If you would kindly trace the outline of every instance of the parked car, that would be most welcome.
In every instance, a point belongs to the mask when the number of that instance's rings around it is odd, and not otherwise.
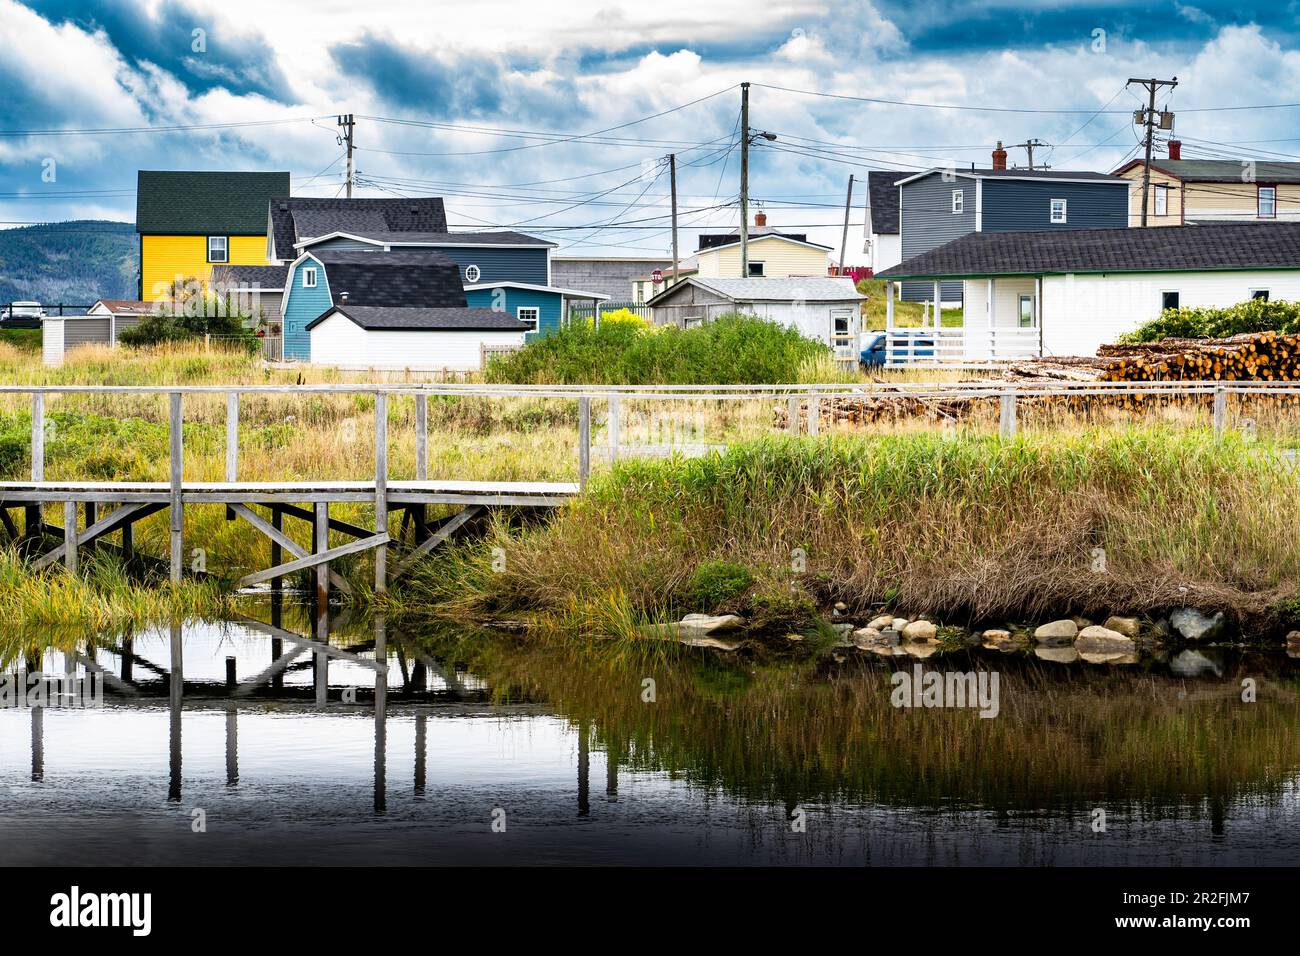
[[[892,334],[896,361],[905,362],[923,358],[933,359],[935,355],[935,337],[932,330],[922,329],[897,329],[892,332],[873,332],[864,334],[870,337],[860,352],[860,365],[867,368],[884,366],[887,356],[887,340]]]
[[[0,314],[0,324],[14,328],[38,328],[45,313],[39,302],[31,301],[17,301],[9,304]]]

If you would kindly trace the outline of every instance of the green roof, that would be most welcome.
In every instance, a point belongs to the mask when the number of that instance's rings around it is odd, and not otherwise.
[[[290,172],[168,171],[139,170],[138,174],[136,232],[143,234],[229,235],[266,235],[270,198],[290,195]]]

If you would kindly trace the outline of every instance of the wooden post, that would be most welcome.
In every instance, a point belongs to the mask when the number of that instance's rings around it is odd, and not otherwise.
[[[387,393],[377,391],[375,414],[375,530],[377,535],[388,531],[387,483],[388,474],[387,447]],[[385,545],[380,545],[375,548],[375,589],[377,593],[386,593],[387,577],[387,549]]]
[[[941,283],[937,280],[933,284],[934,303],[932,312],[933,328],[938,329],[942,327],[941,315],[941,294],[942,296]],[[937,357],[937,347],[936,349],[936,358]]]
[[[579,399],[579,424],[578,433],[579,477],[580,489],[585,491],[590,471],[590,434],[591,402],[590,398],[584,396]]]
[[[238,473],[239,441],[238,435],[239,423],[239,392],[231,391],[227,395],[226,438],[226,481],[232,483],[236,482]]]
[[[44,481],[45,395],[37,391],[32,397],[31,447],[31,475],[34,482]],[[42,533],[42,508],[38,505],[27,507],[25,511],[25,530],[29,536]]]
[[[77,506],[75,501],[64,501],[64,531],[65,551],[64,558],[66,567],[71,574],[78,574],[77,523]]]
[[[620,397],[615,393],[611,393],[608,400],[608,415],[609,419],[608,428],[611,462],[616,461],[619,455],[619,449],[621,442],[621,422]]]
[[[886,281],[886,327],[887,331],[892,331],[894,327],[895,282],[891,281]]]
[[[808,399],[807,422],[807,433],[811,436],[816,436],[819,432],[819,396],[814,393],[809,393]]]
[[[237,658],[234,656],[225,656],[225,682],[227,689],[233,689],[237,684]]]
[[[328,516],[329,506],[327,502],[315,502],[315,552],[320,553],[328,550]],[[329,561],[316,565],[316,596],[318,611],[318,615],[328,608],[329,596]]]
[[[1226,432],[1227,422],[1226,389],[1222,386],[1216,386],[1213,401],[1213,433],[1216,438],[1222,438]]]
[[[416,426],[415,449],[416,461],[416,481],[427,481],[428,474],[428,396],[422,393],[415,396]],[[427,507],[422,503],[415,506],[415,519],[416,537],[420,542],[427,536]]]
[[[1009,439],[1014,438],[1017,430],[1017,398],[1015,389],[1011,389],[1000,396],[1000,434],[1003,439]]]
[[[182,580],[183,558],[183,516],[182,493],[183,459],[182,414],[182,392],[171,392],[170,398],[169,432],[170,446],[170,579],[174,584]]]

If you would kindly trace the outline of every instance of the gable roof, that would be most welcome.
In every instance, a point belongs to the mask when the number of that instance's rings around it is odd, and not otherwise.
[[[1183,160],[1153,159],[1152,168],[1186,182],[1243,183],[1243,174],[1249,169],[1254,178],[1254,182],[1267,185],[1275,183],[1300,183],[1300,162],[1286,162],[1258,161],[1249,159],[1235,160]],[[1143,160],[1132,160],[1115,171],[1115,175],[1143,165]]]
[[[136,231],[141,234],[240,235],[265,235],[267,226],[267,205],[272,196],[287,194],[290,188],[290,172],[174,171],[139,170],[137,177]]]
[[[336,304],[346,301],[350,307],[466,307],[467,303],[458,267],[451,259],[431,250],[405,250],[382,253],[333,250],[323,250],[311,255],[324,266],[332,300]]]
[[[652,305],[689,285],[693,285],[739,303],[760,302],[831,302],[863,299],[868,298],[858,291],[852,279],[846,277],[734,278],[723,278],[691,276],[683,279],[651,298],[647,304]]]
[[[1244,271],[1274,269],[1300,269],[1300,223],[1245,223],[1139,228],[1016,231],[995,233],[971,233],[875,275],[884,279],[949,278],[1080,273],[1199,271]]]
[[[104,314],[93,312],[97,307],[104,306],[104,312],[116,315],[148,315],[155,311],[158,307],[157,303],[138,300],[125,300],[99,299],[88,310],[88,314]]]
[[[759,235],[750,234],[748,241],[750,245],[767,240],[781,240],[796,244],[827,251],[831,251],[831,247],[809,241],[804,234],[783,234],[770,231]],[[728,241],[724,243],[719,243],[706,247],[702,246],[697,250],[696,257],[697,261],[700,253],[709,252],[740,245],[740,236],[736,234],[728,237]]]
[[[345,306],[336,305],[306,325],[305,329],[310,330],[335,314],[342,315],[364,329],[372,331],[438,331],[442,330],[497,331],[532,331],[532,325],[521,321],[507,313],[486,308],[458,307],[428,308],[355,306],[349,303]]]
[[[309,248],[323,241],[336,238],[350,238],[371,242],[376,245],[416,245],[449,247],[486,245],[553,247],[556,243],[508,230],[481,232],[425,232],[351,229],[319,234],[297,242],[297,248]]]
[[[392,232],[425,232],[446,233],[447,222],[442,198],[335,198],[289,197],[287,185],[283,192],[269,199],[269,222],[276,255],[281,258],[291,258],[295,244],[301,239],[311,237],[319,228],[335,233],[380,228]],[[268,206],[263,206],[262,215],[266,219]]]
[[[223,280],[236,287],[256,289],[271,289],[280,290],[285,286],[289,269],[288,265],[272,266],[227,265],[214,267],[214,280]]]
[[[979,168],[964,169],[948,167],[935,167],[930,169],[896,179],[894,185],[900,185],[937,174],[947,174],[968,179],[1007,179],[1110,183],[1130,184],[1128,180],[1115,175],[1088,170],[1024,169],[1015,168],[1001,169]]]
[[[739,229],[725,234],[709,233],[702,233],[698,235],[697,252],[738,243],[740,239]],[[760,238],[776,236],[800,242],[807,242],[806,234],[794,234],[782,233],[773,227],[765,226],[751,225],[747,232],[749,241],[753,242]]]
[[[887,170],[868,172],[868,197],[871,231],[877,234],[899,234],[899,193],[896,184],[901,175],[898,171]]]

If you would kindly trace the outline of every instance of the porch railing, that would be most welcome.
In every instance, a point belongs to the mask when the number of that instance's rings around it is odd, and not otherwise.
[[[980,364],[992,361],[1007,361],[1039,356],[1042,352],[1041,330],[1036,327],[998,327],[988,328],[926,328],[894,329],[886,333],[885,366],[896,367],[920,364]]]

